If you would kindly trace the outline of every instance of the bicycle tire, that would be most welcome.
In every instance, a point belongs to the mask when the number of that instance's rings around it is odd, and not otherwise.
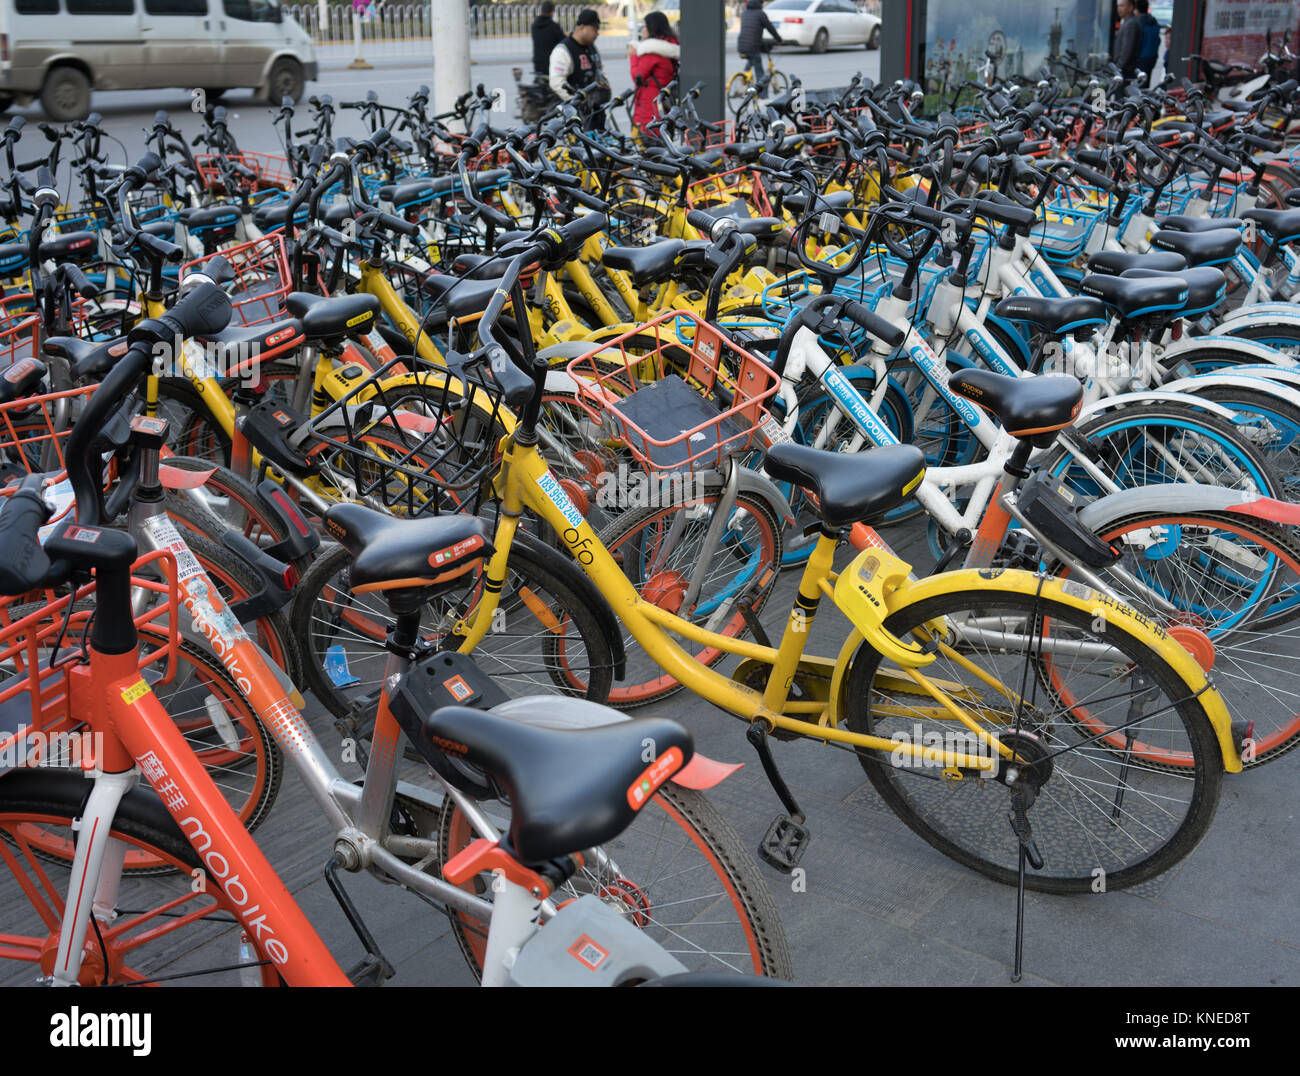
[[[735,113],[748,91],[752,83],[751,79],[747,75],[746,71],[742,70],[733,74],[728,81],[726,91],[728,111]]]
[[[517,539],[510,552],[509,571],[499,607],[505,610],[503,630],[491,632],[471,655],[484,673],[493,677],[510,694],[564,693],[604,703],[613,680],[613,652],[596,619],[579,596],[538,559],[525,542]],[[388,652],[385,648],[386,629],[394,622],[380,594],[352,595],[347,573],[352,558],[344,548],[336,546],[322,553],[302,581],[290,617],[291,629],[301,643],[305,683],[337,720],[349,721],[355,704],[380,687]],[[537,617],[528,603],[531,597],[539,601],[555,623],[527,637],[539,640],[540,657],[531,657],[535,679],[524,680],[531,670],[520,666],[519,651],[493,641],[513,638],[511,619],[516,616],[526,624]],[[433,599],[455,622],[464,601],[477,601],[483,576],[476,572],[464,587]],[[426,638],[439,638],[432,629],[427,604],[422,631]]]
[[[122,798],[110,832],[138,854],[167,864],[166,874],[123,879],[117,899],[122,918],[88,931],[80,981],[82,985],[139,984],[140,979],[161,976],[220,975],[204,982],[209,985],[240,985],[240,972],[225,967],[236,962],[239,950],[237,909],[203,867],[200,858],[150,789],[135,789]],[[50,880],[54,894],[66,894],[66,874],[32,851],[27,836],[33,827],[53,828],[74,838],[73,827],[83,812],[88,785],[82,775],[36,770],[17,770],[0,779],[0,905],[5,922],[0,957],[4,985],[33,985],[53,968],[58,932],[47,924],[58,921],[58,911],[39,882],[41,875]],[[123,957],[153,943],[159,946],[145,954],[144,965],[124,964]],[[279,977],[266,962],[258,973],[262,986],[280,985]],[[202,953],[209,955],[221,972],[206,972],[194,966]],[[132,924],[165,923],[170,919],[176,926],[159,926],[157,931],[130,931]],[[210,883],[197,890],[192,883],[201,869]],[[227,951],[218,957],[211,949],[216,943],[226,943]],[[184,937],[171,937],[183,929]]]
[[[628,866],[632,843],[646,843],[649,833],[657,829],[656,839],[647,842],[654,861],[613,879],[585,866],[556,896],[556,900],[601,891],[626,919],[644,929],[692,971],[738,971],[786,980],[793,979],[793,961],[780,917],[767,885],[739,837],[704,795],[669,783],[640,812],[630,828],[604,847],[623,869]],[[452,932],[473,975],[481,977],[487,927],[464,913],[448,910]],[[448,799],[440,825],[438,869],[475,837],[463,813]],[[722,884],[719,892],[715,882],[700,896],[681,895],[685,877],[703,872]],[[655,905],[671,906],[675,917],[693,905],[696,924],[662,923],[655,919]],[[491,875],[470,879],[460,887],[490,899]],[[693,865],[684,858],[692,844],[703,862]],[[670,848],[672,827],[677,826],[685,838]],[[719,923],[722,908],[736,923]],[[655,887],[673,887],[657,901]],[[701,940],[719,938],[707,950]],[[652,880],[638,885],[637,878]]]
[[[1100,414],[1072,429],[1074,437],[1089,444],[1100,457],[1096,461],[1120,489],[1170,482],[1198,482],[1275,496],[1284,496],[1282,483],[1265,456],[1240,430],[1210,413],[1192,413],[1182,404],[1140,404]],[[1098,495],[1107,492],[1073,460],[1059,440],[1048,452],[1043,466],[1083,494]]]
[[[1188,764],[1177,772],[1125,764],[1122,753],[1103,743],[1087,749],[1078,720],[1055,721],[1038,704],[1039,678],[1032,646],[1053,646],[1044,630],[1035,635],[1024,631],[1015,654],[991,644],[984,669],[1020,699],[1032,683],[1031,712],[1037,742],[1020,741],[1041,774],[1043,754],[1060,750],[1028,815],[1044,859],[1044,872],[1028,871],[1027,887],[1053,893],[1089,892],[1124,888],[1158,875],[1186,856],[1206,832],[1219,799],[1223,760],[1212,725],[1194,690],[1146,641],[1138,624],[1125,614],[1095,615],[1096,594],[1071,604],[1060,586],[1043,595],[1041,576],[995,570],[961,572],[952,589],[904,604],[886,619],[885,627],[899,637],[922,641],[932,636],[925,624],[941,616],[949,630],[958,613],[976,614],[994,623],[1024,624],[1037,613],[1045,626],[1067,625],[1072,637],[1059,642],[1099,642],[1118,654],[1094,670],[1097,690],[1108,693],[1139,668],[1144,691],[1169,696],[1170,707],[1151,716],[1164,724],[1142,729],[1147,740],[1163,737],[1187,750]],[[907,826],[943,854],[1001,883],[1016,884],[1019,844],[1008,823],[1011,794],[989,796],[997,781],[973,776],[947,781],[938,772],[865,750],[857,753],[866,775],[884,801]],[[948,715],[924,728],[919,689],[897,690],[877,676],[882,658],[864,642],[855,654],[843,694],[846,727],[853,731],[909,740],[937,735],[939,743],[974,749],[970,741],[951,740],[955,723]],[[934,680],[962,685],[953,701],[968,708],[973,697],[988,715],[983,722],[1006,743],[1016,723],[1009,700],[941,651],[935,662],[922,671]],[[1121,804],[1113,821],[1103,782],[1110,776]],[[1096,711],[1111,699],[1084,691],[1073,696]],[[968,642],[962,656],[978,663],[979,655]],[[1026,664],[1000,674],[999,662]],[[1120,695],[1119,721],[1124,721],[1126,703]]]
[[[670,505],[629,508],[613,520],[599,537],[639,593],[649,601],[680,614],[679,606],[702,554],[703,543],[721,495],[721,491],[675,499]],[[686,618],[698,623],[725,616],[713,630],[727,637],[740,638],[749,630],[738,603],[755,580],[760,588],[750,607],[758,615],[772,591],[781,563],[783,545],[781,524],[766,500],[741,490],[712,562],[695,607]],[[662,699],[682,689],[681,683],[662,671],[624,628],[627,668],[623,681],[611,689],[607,704],[620,709],[629,709]],[[682,644],[695,661],[711,667],[727,655],[720,649],[699,647],[683,639]],[[673,533],[677,515],[685,513],[679,534]],[[729,560],[740,568],[728,576]],[[672,550],[665,550],[660,543],[673,540]]]
[[[275,803],[283,775],[283,758],[277,743],[239,690],[234,678],[210,653],[182,638],[179,648],[177,673],[170,681],[161,682],[145,668],[145,675],[152,683],[153,690],[246,828],[251,832],[265,820]],[[73,846],[63,841],[40,841],[38,851],[52,862],[68,862]],[[169,868],[138,857],[127,860],[123,872],[130,875],[159,873]],[[219,704],[230,726],[224,731],[214,719],[208,698]],[[147,625],[141,633],[158,641],[159,632]],[[27,614],[38,610],[19,607],[13,612]],[[239,739],[232,745],[229,741],[232,734]]]
[[[1234,385],[1211,386],[1199,390],[1194,394],[1231,408],[1247,418],[1241,425],[1250,426],[1249,416],[1257,416],[1260,420],[1257,444],[1263,457],[1272,467],[1280,482],[1280,498],[1293,502],[1300,498],[1300,407],[1265,390]]]
[[[1280,757],[1300,744],[1300,681],[1287,686],[1300,661],[1300,542],[1288,530],[1263,520],[1232,513],[1177,513],[1148,511],[1135,513],[1102,527],[1099,537],[1126,551],[1120,564],[1132,579],[1139,579],[1179,611],[1160,610],[1126,579],[1105,568],[1100,573],[1128,605],[1176,635],[1179,625],[1190,626],[1207,635],[1214,647],[1211,673],[1232,714],[1254,721],[1252,750],[1242,759],[1245,766],[1256,766]],[[1057,565],[1056,574],[1068,578],[1068,566]],[[1167,759],[1167,764],[1182,764],[1180,759]],[[1147,762],[1160,762],[1148,752]]]

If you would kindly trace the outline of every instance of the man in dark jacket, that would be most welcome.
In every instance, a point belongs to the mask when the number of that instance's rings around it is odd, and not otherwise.
[[[746,7],[741,16],[738,44],[738,52],[747,61],[749,69],[753,72],[754,84],[761,92],[766,89],[767,81],[762,57],[764,32],[771,33],[775,44],[781,44],[782,40],[763,8],[763,0],[748,0]]]
[[[549,78],[549,61],[554,48],[564,40],[565,34],[553,17],[555,5],[551,0],[546,0],[541,6],[540,13],[535,19],[531,28],[533,48],[533,64],[535,74]]]
[[[1140,24],[1136,16],[1132,0],[1118,0],[1117,9],[1121,22],[1115,38],[1112,60],[1120,69],[1125,80],[1135,79],[1138,69],[1137,63],[1140,51],[1142,33]]]
[[[1137,15],[1137,20],[1141,28],[1140,48],[1137,63],[1142,86],[1146,85],[1156,65],[1161,45],[1161,35],[1160,26],[1155,17],[1150,14],[1150,0],[1133,0]]]

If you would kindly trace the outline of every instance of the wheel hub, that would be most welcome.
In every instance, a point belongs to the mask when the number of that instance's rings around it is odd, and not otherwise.
[[[1013,757],[1000,757],[996,779],[1008,787],[1021,783],[1030,786],[1035,793],[1045,785],[1052,774],[1053,766],[1049,751],[1043,741],[1037,734],[1023,729],[1007,731],[999,735],[999,741],[1013,752]]]
[[[637,927],[642,928],[648,926],[651,920],[651,906],[642,889],[626,879],[620,877],[601,887],[598,895]]]
[[[643,599],[673,614],[677,614],[680,609],[687,589],[685,581],[680,573],[672,570],[664,570],[654,574],[642,590]]]

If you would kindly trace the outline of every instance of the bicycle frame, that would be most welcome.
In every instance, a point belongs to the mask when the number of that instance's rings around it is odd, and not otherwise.
[[[989,735],[920,670],[929,660],[880,626],[893,600],[909,588],[960,588],[975,573],[947,573],[919,583],[909,581],[910,566],[893,555],[879,537],[841,574],[856,572],[858,580],[873,580],[878,604],[874,614],[842,605],[834,592],[839,575],[830,570],[838,538],[821,534],[809,558],[778,648],[716,634],[643,600],[581,513],[570,502],[536,446],[520,446],[511,435],[502,442],[502,464],[495,484],[502,507],[479,606],[453,630],[465,638],[458,649],[468,654],[486,637],[507,575],[510,549],[525,507],[544,520],[559,534],[581,568],[595,583],[634,638],[664,671],[703,699],[743,719],[812,738],[875,751],[905,751],[914,759],[942,760],[942,765],[975,770],[993,770],[998,757],[1011,757],[1011,751]],[[918,744],[905,745],[839,727],[839,694],[850,659],[863,638],[900,667],[883,674],[916,684],[948,718],[968,727],[989,750],[983,759]],[[855,626],[837,659],[803,656],[818,601],[829,595]],[[762,693],[695,661],[670,635],[733,655],[771,670]],[[811,669],[833,680],[828,698],[805,701],[789,699],[794,676],[801,669]],[[1182,647],[1156,634],[1151,641],[1194,680],[1204,678]],[[1043,652],[1109,654],[1105,645],[1042,639]],[[1226,709],[1220,700],[1211,705],[1225,760],[1235,760]],[[988,676],[944,643],[939,649],[988,682]],[[1013,689],[997,682],[989,685],[1009,699],[1019,698]],[[1040,577],[1020,572],[1030,594]],[[978,626],[954,626],[958,632],[982,632]]]

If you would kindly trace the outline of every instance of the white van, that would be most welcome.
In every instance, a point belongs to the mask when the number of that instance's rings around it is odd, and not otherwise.
[[[305,81],[317,79],[317,63],[310,37],[292,18],[284,18],[278,0],[0,0],[0,109],[39,98],[48,116],[57,122],[78,119],[88,114],[92,90],[203,88],[211,98],[230,88],[250,88],[278,104],[284,96],[302,99]]]

